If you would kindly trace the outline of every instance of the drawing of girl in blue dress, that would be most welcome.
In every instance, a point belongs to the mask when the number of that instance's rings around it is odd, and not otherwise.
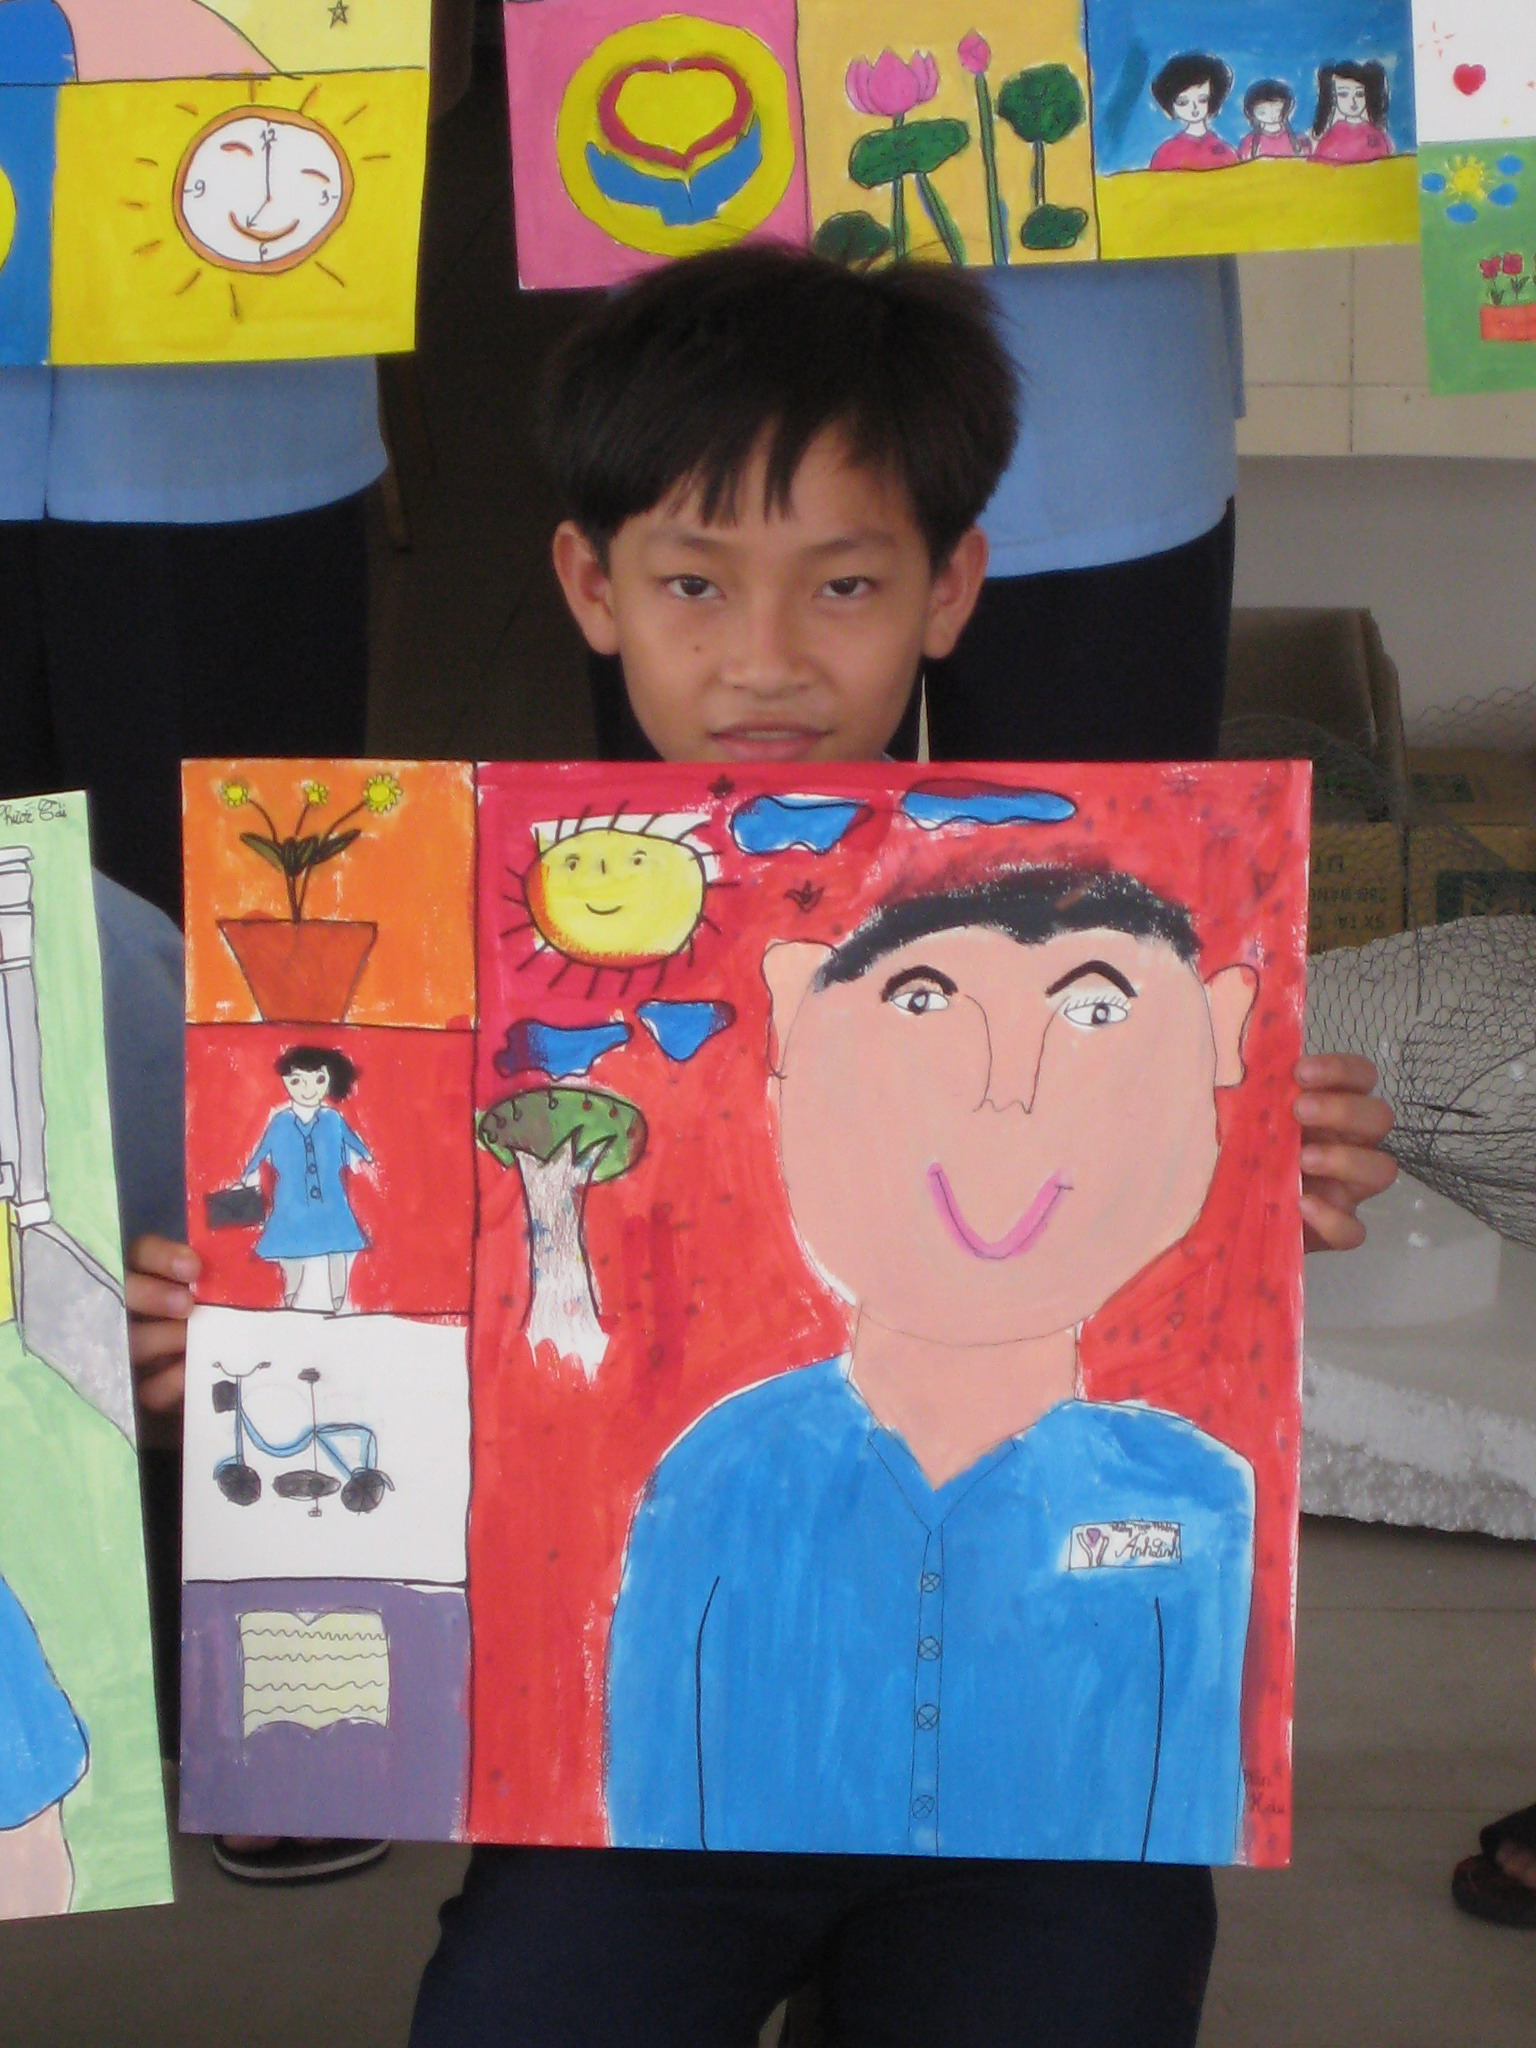
[[[247,1185],[259,1185],[262,1164],[269,1164],[275,1177],[270,1209],[255,1248],[256,1255],[277,1264],[282,1271],[284,1307],[344,1313],[353,1262],[368,1242],[351,1207],[345,1180],[353,1165],[372,1162],[368,1147],[332,1104],[347,1100],[357,1080],[357,1069],[341,1051],[299,1045],[284,1052],[274,1065],[290,1100],[274,1113],[242,1176]]]

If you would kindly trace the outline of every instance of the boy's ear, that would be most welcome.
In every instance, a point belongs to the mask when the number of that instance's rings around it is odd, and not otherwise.
[[[1242,1047],[1248,1020],[1258,993],[1258,976],[1251,967],[1235,965],[1220,970],[1205,983],[1211,1018],[1216,1052],[1215,1086],[1232,1087],[1241,1083],[1245,1073],[1242,1055]]]
[[[591,539],[573,521],[565,521],[557,528],[552,542],[553,565],[570,611],[592,650],[601,655],[616,655],[620,650],[613,608],[612,579]]]
[[[927,659],[941,659],[952,653],[977,604],[989,561],[989,542],[980,527],[972,527],[963,535],[946,561],[938,568],[933,579],[923,653]]]
[[[762,971],[771,999],[771,1025],[768,1066],[773,1077],[782,1079],[785,1052],[793,1023],[817,973],[832,953],[830,946],[806,941],[785,941],[770,943],[763,956]]]

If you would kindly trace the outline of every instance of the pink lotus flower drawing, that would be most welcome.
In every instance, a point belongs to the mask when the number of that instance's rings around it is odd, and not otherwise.
[[[846,77],[846,93],[856,112],[896,121],[934,98],[939,90],[939,70],[931,53],[916,51],[907,62],[887,48],[873,64],[861,57],[850,63]]]
[[[958,46],[958,55],[963,68],[972,75],[979,77],[987,71],[991,58],[991,47],[980,34],[973,30],[964,37]]]

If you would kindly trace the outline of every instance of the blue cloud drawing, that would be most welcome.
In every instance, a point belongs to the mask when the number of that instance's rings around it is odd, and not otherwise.
[[[928,831],[952,824],[993,825],[1062,823],[1076,815],[1076,804],[1057,793],[1035,789],[1026,789],[957,778],[942,778],[914,785],[901,800],[901,809],[911,821]]]
[[[797,849],[823,855],[837,845],[856,824],[869,815],[869,806],[856,801],[799,795],[783,796],[763,795],[752,800],[735,812],[729,828],[738,847],[747,854],[766,855]]]
[[[666,1056],[676,1062],[688,1062],[710,1039],[729,1028],[735,1021],[735,1010],[730,1004],[717,1001],[676,1002],[648,1001],[637,1006],[638,1019]]]
[[[496,1054],[493,1063],[497,1072],[508,1079],[529,1071],[543,1073],[556,1080],[584,1076],[601,1056],[628,1043],[632,1032],[620,1021],[581,1027],[560,1027],[533,1019],[523,1019],[508,1027],[504,1049]]]

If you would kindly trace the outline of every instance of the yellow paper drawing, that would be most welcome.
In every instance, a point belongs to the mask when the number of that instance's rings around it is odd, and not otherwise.
[[[427,73],[404,70],[247,80],[149,82],[78,87],[60,96],[53,296],[53,361],[70,364],[268,359],[403,350],[413,346],[416,233],[424,171]]]
[[[289,1723],[317,1730],[348,1722],[388,1726],[390,1685],[389,1644],[382,1614],[374,1611],[340,1611],[320,1615],[261,1610],[244,1612],[239,1619],[244,1735],[274,1724]]]
[[[203,0],[261,50],[275,70],[289,73],[427,67],[430,41],[430,8],[422,5],[402,5],[400,0]]]

